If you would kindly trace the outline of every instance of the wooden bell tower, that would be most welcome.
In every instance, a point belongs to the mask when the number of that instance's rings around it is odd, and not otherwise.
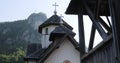
[[[81,59],[80,59],[82,63],[120,63],[120,0],[71,0],[71,1],[66,11],[66,14],[69,14],[74,15],[72,14],[78,15],[78,19],[79,35],[79,45],[81,53],[80,52],[81,56]],[[92,24],[90,39],[89,44],[88,52],[86,54],[85,47],[85,39],[84,32],[83,15],[88,15],[91,20]],[[95,47],[93,49],[94,40],[96,32],[95,34],[96,29],[97,30],[99,34],[102,38],[103,39],[102,42]],[[106,18],[109,24],[106,23],[105,20],[100,17],[101,16],[107,17]],[[108,17],[111,17],[111,23],[110,21]]]

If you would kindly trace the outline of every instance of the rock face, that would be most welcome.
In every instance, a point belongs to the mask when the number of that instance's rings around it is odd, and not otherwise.
[[[39,14],[34,13],[32,14],[28,17],[28,23],[36,30],[37,30],[39,25],[42,23],[43,23],[43,20],[44,22],[47,18],[44,13],[37,13]]]
[[[30,43],[39,43],[40,45],[41,41],[41,35],[42,34],[38,33],[38,26],[44,22],[47,18],[45,14],[43,13],[35,13],[31,14],[28,18],[29,19],[15,21],[13,22],[8,22],[0,23],[0,63],[8,63],[6,62],[11,63],[18,63],[23,61],[24,60],[19,60],[21,57],[21,55],[19,59],[18,57],[18,60],[14,60],[12,59],[16,59],[11,56],[9,58],[6,56],[13,55],[14,55],[15,52],[18,52],[19,49],[23,51],[25,51],[26,47],[27,44]],[[6,60],[7,58],[7,62]],[[24,53],[23,54],[24,56]]]

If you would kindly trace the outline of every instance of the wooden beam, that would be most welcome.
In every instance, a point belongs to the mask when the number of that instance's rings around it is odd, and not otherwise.
[[[86,3],[87,2],[83,0],[83,2],[84,6],[87,11],[88,15],[93,23],[93,24],[98,31],[102,38],[105,39],[106,39],[107,35],[106,33],[99,23],[98,24],[99,21],[95,19],[95,17],[90,9]]]
[[[93,24],[92,25],[91,34],[90,39],[88,51],[90,51],[93,47],[95,34],[95,30],[96,30]]]
[[[78,17],[78,23],[79,35],[79,45],[81,53],[81,55],[82,57],[85,53],[85,43],[84,32],[84,28],[83,19],[83,15],[80,11]]]

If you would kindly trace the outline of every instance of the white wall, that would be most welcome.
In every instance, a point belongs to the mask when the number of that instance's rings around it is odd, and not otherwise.
[[[49,34],[57,27],[59,26],[57,25],[51,25],[44,27],[42,30],[42,34],[46,34],[45,33],[46,28],[48,28],[48,34]]]
[[[42,42],[41,40],[42,48],[46,48],[50,45],[48,44],[52,44],[51,43],[49,40],[50,33],[57,27],[59,26],[57,25],[49,25],[51,26],[44,27],[42,30],[42,40],[41,38]],[[46,28],[48,28],[48,35],[45,34]]]
[[[66,60],[70,60],[71,62],[72,63],[80,63],[80,54],[75,48],[71,42],[68,42],[70,41],[66,39],[60,46],[60,47],[53,52],[47,59],[44,63],[62,63]]]

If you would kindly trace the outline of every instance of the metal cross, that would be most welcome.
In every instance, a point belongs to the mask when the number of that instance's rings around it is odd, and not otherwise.
[[[55,11],[54,12],[56,16],[57,10],[56,12],[56,8],[58,5],[56,3],[55,1],[55,4],[52,5],[55,6]]]

